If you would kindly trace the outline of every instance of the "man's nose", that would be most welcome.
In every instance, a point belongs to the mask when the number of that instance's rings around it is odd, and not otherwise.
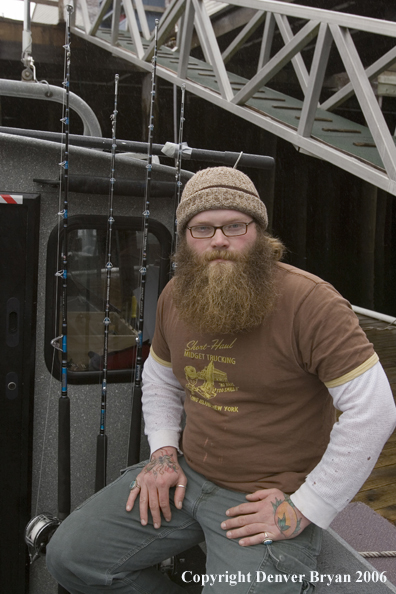
[[[214,236],[212,238],[211,243],[212,247],[228,247],[229,245],[229,240],[224,234],[221,229],[216,229]]]

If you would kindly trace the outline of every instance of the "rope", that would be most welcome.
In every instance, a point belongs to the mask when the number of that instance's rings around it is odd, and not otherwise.
[[[243,151],[241,151],[233,167],[235,169],[236,169],[242,156],[243,156]]]

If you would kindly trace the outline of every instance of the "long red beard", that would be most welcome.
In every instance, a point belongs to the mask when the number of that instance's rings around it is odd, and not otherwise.
[[[274,266],[276,259],[269,241],[264,235],[259,235],[253,247],[245,253],[228,252],[227,250],[215,250],[199,256],[192,251],[184,240],[180,243],[178,251],[175,257],[176,271],[173,288],[173,298],[180,315],[189,327],[201,332],[232,334],[250,330],[260,325],[273,308],[276,298],[274,275]],[[221,263],[212,261],[221,258]]]

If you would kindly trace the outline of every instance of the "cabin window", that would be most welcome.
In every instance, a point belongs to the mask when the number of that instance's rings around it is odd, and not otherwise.
[[[104,335],[104,317],[106,294],[107,216],[75,216],[68,219],[67,317],[68,383],[96,383],[100,380],[103,361]],[[108,381],[128,382],[132,380],[136,353],[136,340],[140,299],[142,228],[142,219],[137,217],[117,217],[113,225],[112,242],[112,264],[110,296],[110,329],[108,355]],[[171,244],[171,234],[162,224],[150,219],[149,225],[144,313],[143,358],[147,357],[154,331],[157,298],[169,279],[169,267]],[[48,370],[60,380],[62,353],[51,345],[51,341],[62,334],[62,279],[57,276],[64,230],[56,227],[50,235],[47,251],[47,279],[46,302],[45,357]]]

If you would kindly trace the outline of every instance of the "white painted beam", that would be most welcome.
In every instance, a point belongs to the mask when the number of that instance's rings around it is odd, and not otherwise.
[[[276,74],[306,45],[316,36],[320,26],[320,21],[314,21],[308,23],[295,35],[291,41],[287,44],[259,71],[234,97],[233,102],[237,104],[242,104],[252,97],[259,88],[264,85]]]
[[[374,92],[365,72],[351,35],[348,30],[337,25],[330,25],[330,29],[341,56],[348,75],[353,87],[363,113],[376,145],[381,158],[389,176],[392,181],[396,181],[396,147],[375,96]]]
[[[311,68],[309,81],[298,128],[298,134],[304,137],[310,137],[315,116],[318,105],[331,47],[333,39],[327,23],[322,23],[320,27]]]

